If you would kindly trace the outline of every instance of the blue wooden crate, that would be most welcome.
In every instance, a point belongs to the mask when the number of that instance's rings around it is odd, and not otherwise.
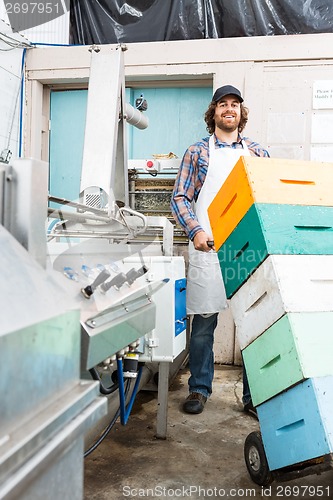
[[[257,407],[258,415],[263,442],[270,470],[274,470],[332,453],[333,447],[333,376],[328,376],[308,379]]]

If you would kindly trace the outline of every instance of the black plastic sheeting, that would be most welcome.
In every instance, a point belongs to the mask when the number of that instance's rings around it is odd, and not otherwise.
[[[333,31],[333,0],[127,0],[71,0],[71,26],[72,44],[96,44],[140,42],[238,37],[324,33]]]

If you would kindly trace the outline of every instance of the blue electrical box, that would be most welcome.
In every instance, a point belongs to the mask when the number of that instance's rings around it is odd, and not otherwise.
[[[179,335],[186,327],[186,318],[187,320],[186,311],[186,278],[175,280],[175,336]]]

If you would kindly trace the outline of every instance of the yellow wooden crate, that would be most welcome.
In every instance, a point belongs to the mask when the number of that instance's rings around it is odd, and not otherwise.
[[[256,157],[244,156],[239,159],[223,185],[208,208],[209,217],[216,249],[219,249],[246,213],[253,203],[275,203],[301,205],[312,205],[333,206],[333,163]]]

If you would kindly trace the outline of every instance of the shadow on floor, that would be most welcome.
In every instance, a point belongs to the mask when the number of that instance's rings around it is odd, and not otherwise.
[[[244,457],[244,442],[249,433],[259,429],[259,423],[253,418],[242,411],[242,371],[240,367],[216,366],[215,373],[213,395],[207,402],[204,412],[199,415],[187,415],[181,411],[181,406],[188,393],[187,387],[188,371],[184,370],[178,373],[170,388],[168,408],[168,434],[166,440],[155,439],[157,402],[157,393],[142,391],[138,394],[127,425],[123,427],[118,421],[107,437],[95,451],[85,459],[85,500],[116,500],[138,498],[163,498],[174,499],[185,498],[198,499],[231,497],[238,498],[268,498],[272,499],[291,498],[309,499],[333,497],[333,470],[326,472],[319,476],[315,474],[285,482],[273,482],[271,486],[263,488],[253,483],[246,468]]]

